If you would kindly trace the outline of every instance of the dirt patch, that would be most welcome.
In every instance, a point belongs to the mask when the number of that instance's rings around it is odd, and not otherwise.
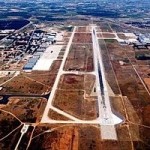
[[[69,120],[70,120],[70,119],[56,112],[51,109],[50,109],[48,113],[48,117],[51,119],[56,120],[66,120],[64,121]]]
[[[90,44],[82,44],[84,45],[78,44],[72,44],[71,49],[70,47],[70,51],[65,64],[65,68],[63,69],[68,70],[73,70],[82,71],[86,71],[88,72],[93,71],[94,67],[93,60],[93,52],[92,45]]]
[[[19,139],[21,134],[20,133],[20,132],[22,128],[22,126],[19,126],[21,127],[16,130],[11,134],[3,140],[1,141],[0,142],[0,149],[3,150],[10,150],[15,149],[15,147]]]
[[[84,89],[84,75],[79,75],[69,74],[65,74],[67,75],[62,75],[60,80],[59,83],[58,89],[67,89],[65,90],[74,89],[79,90]]]
[[[144,81],[147,86],[150,92],[150,78],[145,78]]]
[[[0,110],[0,139],[1,139],[7,135],[12,131],[21,125],[20,121],[18,120],[14,117],[6,112],[4,112]]]
[[[40,135],[33,139],[32,140],[29,150],[34,148],[35,150],[36,148],[43,149],[47,149],[64,150],[70,150],[68,149],[75,150],[85,150],[83,149],[90,150],[97,150],[101,148],[100,145],[100,130],[99,126],[93,125],[94,126],[86,125],[66,125],[64,124],[52,129],[52,131],[50,127],[50,130],[53,132],[47,133],[49,132]]]
[[[53,101],[53,105],[58,108],[80,119],[85,120],[90,120],[94,119],[98,117],[97,102],[94,98],[84,99],[84,91],[78,90],[61,90],[57,90]]]
[[[26,77],[22,74],[21,74],[17,76],[7,83],[3,85],[3,89],[0,92],[2,94],[15,94],[26,95],[30,95],[35,94],[40,95],[44,93],[47,93],[50,89],[50,87],[44,85]]]
[[[103,33],[102,36],[102,38],[105,38],[112,39],[116,37],[115,34],[105,33]]]
[[[75,33],[73,40],[73,43],[80,43],[81,44],[92,43],[92,37],[91,33]]]
[[[36,122],[36,123],[40,121],[44,110],[47,102],[47,100],[43,98],[37,98],[23,97],[25,98],[19,97],[13,97],[9,99],[9,103],[2,108],[2,109],[10,112],[17,116],[22,122],[29,122],[33,123]]]
[[[90,32],[90,26],[84,26],[82,27],[77,27],[76,32]]]

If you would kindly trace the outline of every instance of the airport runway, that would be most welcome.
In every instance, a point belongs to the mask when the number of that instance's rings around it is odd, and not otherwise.
[[[117,137],[115,127],[115,123],[113,119],[113,115],[115,115],[112,113],[109,99],[109,95],[107,87],[107,83],[106,81],[104,68],[103,64],[101,51],[98,40],[96,33],[95,26],[92,26],[92,31],[93,47],[94,57],[94,61],[96,76],[96,85],[98,97],[99,113],[99,119],[101,127],[101,133],[102,139],[110,139],[117,140]]]

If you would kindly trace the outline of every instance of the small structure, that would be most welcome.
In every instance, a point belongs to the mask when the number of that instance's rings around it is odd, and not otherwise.
[[[150,34],[140,34],[138,38],[139,42],[141,42],[141,43],[146,45],[150,45]]]

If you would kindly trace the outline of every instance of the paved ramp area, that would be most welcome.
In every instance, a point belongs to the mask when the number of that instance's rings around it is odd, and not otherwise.
[[[54,60],[57,60],[57,58],[60,52],[63,47],[63,45],[52,45],[50,46],[49,46],[41,57],[37,62],[34,67],[33,70],[39,70],[48,71],[50,68]]]
[[[117,140],[117,137],[115,127],[114,125],[101,125],[101,135],[102,139],[116,140]]]

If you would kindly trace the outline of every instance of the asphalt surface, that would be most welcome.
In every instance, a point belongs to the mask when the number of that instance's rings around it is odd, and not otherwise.
[[[92,26],[92,32],[93,46],[94,56],[94,60],[96,75],[96,85],[98,97],[99,113],[99,119],[101,127],[101,133],[102,139],[111,139],[116,140],[117,138],[115,127],[115,123],[113,119],[113,114],[111,110],[108,91],[104,68],[102,58],[101,50],[99,45],[98,40],[96,33],[95,26]],[[109,134],[108,132],[109,130]]]

